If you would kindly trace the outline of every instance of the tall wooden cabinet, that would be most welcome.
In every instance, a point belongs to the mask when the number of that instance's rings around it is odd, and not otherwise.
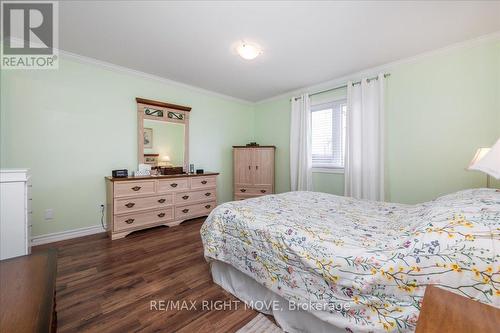
[[[275,146],[260,146],[256,147],[238,146],[233,146],[234,174],[234,200],[240,200],[274,193],[275,152]]]

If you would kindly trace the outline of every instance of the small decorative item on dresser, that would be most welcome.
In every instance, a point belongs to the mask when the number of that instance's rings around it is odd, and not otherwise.
[[[112,176],[115,178],[123,178],[128,177],[128,170],[126,169],[120,169],[116,170],[112,170]]]
[[[190,173],[194,173],[195,172],[194,165],[195,164],[190,164],[190,170],[189,171]]]
[[[196,169],[196,174],[203,174],[204,173],[204,169]]]
[[[245,145],[248,147],[256,147],[261,146],[255,142],[251,142]]]

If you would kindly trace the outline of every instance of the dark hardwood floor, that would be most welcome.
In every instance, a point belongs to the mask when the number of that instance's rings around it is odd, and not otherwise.
[[[104,233],[36,247],[32,251],[48,248],[56,248],[58,252],[58,264],[56,296],[58,319],[58,332],[234,332],[256,316],[257,312],[245,308],[242,303],[226,311],[209,310],[202,308],[202,301],[224,301],[228,304],[236,301],[237,299],[212,282],[209,267],[203,256],[203,249],[199,231],[204,219],[196,219],[171,228],[163,227],[137,232],[125,238],[111,242]],[[191,302],[196,302],[196,309],[160,310],[161,303],[157,303],[158,310],[151,310],[151,301],[175,301],[190,306]]]

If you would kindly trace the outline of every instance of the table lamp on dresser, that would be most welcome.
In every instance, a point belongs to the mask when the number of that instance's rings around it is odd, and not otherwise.
[[[477,151],[468,168],[468,170],[474,170],[481,171],[487,174],[487,187],[490,188],[490,176],[492,176],[496,179],[500,179],[500,139],[498,139],[496,143],[490,148],[479,148]]]

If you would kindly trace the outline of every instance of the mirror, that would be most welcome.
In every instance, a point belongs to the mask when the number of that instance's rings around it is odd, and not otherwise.
[[[150,165],[161,174],[177,174],[187,172],[189,160],[188,153],[189,123],[189,112],[192,108],[183,106],[139,98],[136,98],[138,109],[138,163]]]
[[[183,167],[184,163],[185,129],[185,125],[180,123],[174,123],[148,119],[143,119],[143,130],[144,154],[145,156],[144,163],[154,166],[175,167]]]

